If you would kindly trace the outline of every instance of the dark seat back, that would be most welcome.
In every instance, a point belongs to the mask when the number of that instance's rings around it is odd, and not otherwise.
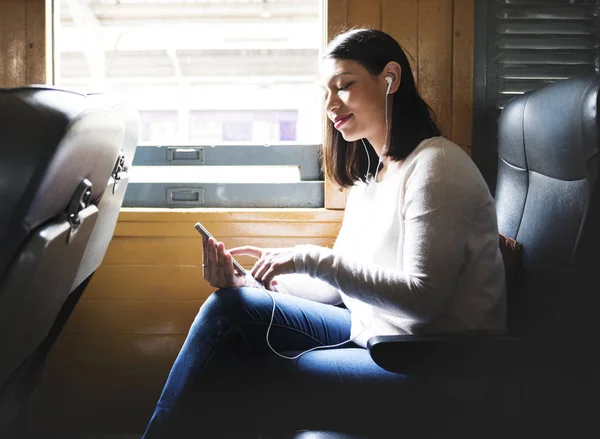
[[[10,408],[18,409],[22,380],[34,370],[39,368],[44,356],[36,355],[55,323],[70,294],[87,280],[100,263],[113,230],[119,202],[127,184],[116,184],[114,196],[105,197],[105,193],[112,195],[112,187],[107,189],[124,149],[132,155],[137,139],[137,126],[131,112],[109,102],[106,97],[40,87],[0,90],[0,267],[0,426],[14,414]]]
[[[564,334],[565,329],[575,327],[582,314],[576,308],[590,306],[590,297],[586,297],[584,302],[579,302],[578,294],[586,294],[577,281],[588,275],[591,249],[598,245],[596,230],[600,225],[590,223],[598,208],[598,100],[600,77],[594,76],[566,80],[516,98],[504,108],[499,121],[499,164],[496,194],[496,203],[500,232],[519,241],[523,246],[522,272],[509,298],[509,329],[518,336],[552,339],[552,335]]]

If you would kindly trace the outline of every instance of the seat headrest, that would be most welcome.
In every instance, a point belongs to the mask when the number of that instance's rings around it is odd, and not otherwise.
[[[136,148],[138,144],[141,127],[141,121],[139,113],[134,107],[125,103],[114,100],[113,97],[104,94],[92,93],[87,95],[89,100],[95,105],[109,109],[114,113],[120,117],[125,125],[125,135],[122,150],[125,158],[124,167],[125,170],[129,169],[132,164]]]
[[[0,90],[0,200],[2,204],[0,211],[0,275],[31,231],[50,220],[64,215],[77,187],[85,178],[92,183],[91,203],[96,204],[102,196],[126,137],[133,112],[129,113],[102,95],[88,95],[52,88],[34,87]]]
[[[562,81],[513,99],[505,107],[499,122],[499,157],[510,165],[562,180],[580,180],[586,175],[586,166],[598,152],[597,116],[598,92],[600,85],[600,76],[589,76]]]

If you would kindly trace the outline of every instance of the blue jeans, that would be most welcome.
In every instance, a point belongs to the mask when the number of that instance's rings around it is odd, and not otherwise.
[[[362,389],[374,389],[374,394],[364,398],[381,397],[373,384],[379,383],[381,388],[392,389],[400,384],[405,387],[408,378],[381,370],[372,360],[367,351],[350,342],[340,348],[314,351],[294,360],[282,359],[271,352],[265,340],[273,304],[271,297],[262,290],[250,288],[221,289],[212,294],[202,306],[190,329],[188,336],[172,368],[154,413],[144,435],[144,439],[184,437],[238,437],[237,434],[263,432],[279,424],[289,426],[296,422],[301,426],[318,427],[332,417],[347,417]],[[293,354],[318,346],[335,344],[349,340],[351,324],[350,313],[347,309],[273,292],[277,305],[269,337],[272,347],[280,353]],[[357,412],[365,416],[364,406]]]

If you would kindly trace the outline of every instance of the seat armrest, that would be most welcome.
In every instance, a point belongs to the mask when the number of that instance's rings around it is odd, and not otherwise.
[[[519,339],[512,337],[477,333],[479,334],[425,336],[415,335],[376,336],[369,339],[367,347],[373,360],[381,367],[391,372],[413,375],[457,376],[494,375],[510,374],[509,362],[514,361],[519,344]]]

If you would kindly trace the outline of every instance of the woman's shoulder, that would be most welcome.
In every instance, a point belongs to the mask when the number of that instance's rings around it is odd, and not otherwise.
[[[481,188],[487,187],[479,170],[467,152],[453,142],[443,137],[434,137],[423,141],[406,160],[407,174],[430,181],[443,181],[446,188],[449,183],[464,190],[479,192]]]
[[[439,136],[441,137],[434,137],[423,140],[407,158],[407,161],[412,160],[424,161],[431,160],[438,160],[443,158],[455,161],[466,161],[471,162],[470,156],[459,146],[447,138]]]
[[[419,168],[428,172],[443,172],[449,169],[456,171],[460,170],[467,173],[466,177],[473,176],[479,172],[476,166],[467,152],[462,148],[447,138],[441,137],[434,137],[422,141],[406,159],[405,164],[408,172],[414,171],[415,169]]]

